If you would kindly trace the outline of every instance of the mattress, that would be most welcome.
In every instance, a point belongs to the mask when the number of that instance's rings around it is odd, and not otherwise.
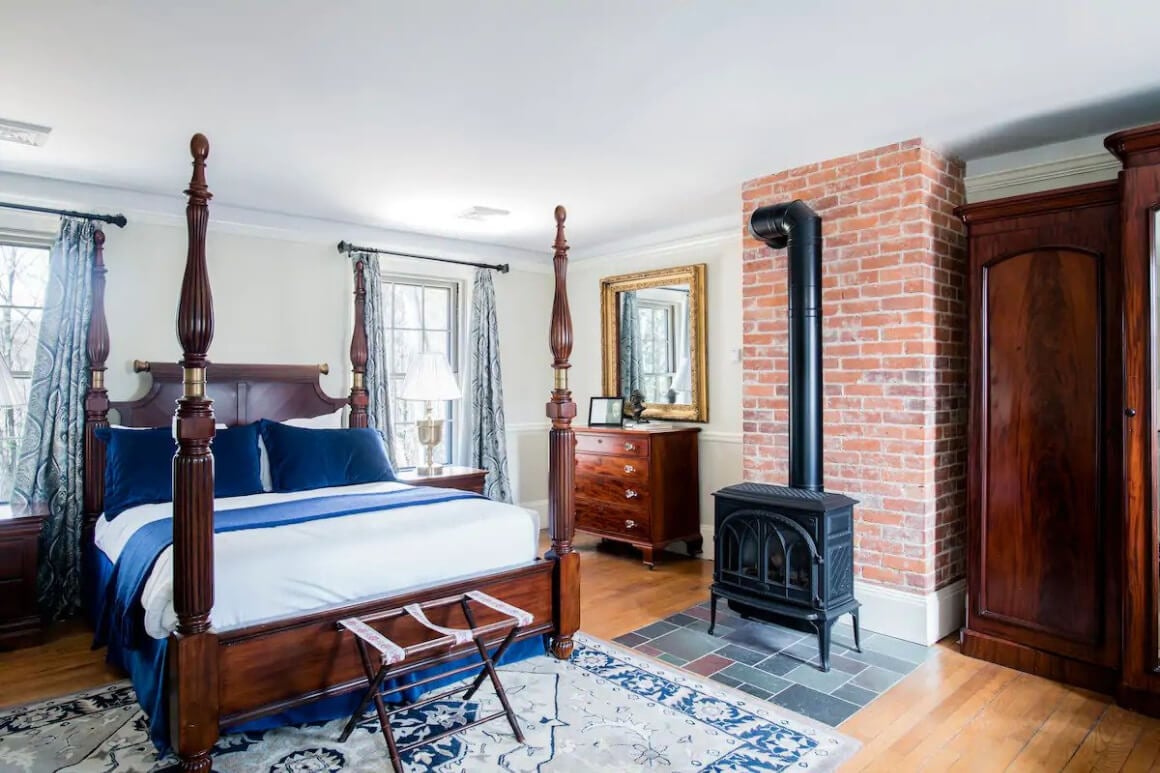
[[[536,514],[519,507],[483,499],[467,499],[335,517],[295,524],[215,534],[214,605],[211,617],[216,630],[227,630],[481,573],[497,571],[534,560],[538,547]],[[141,599],[147,635],[164,639],[177,625],[173,605],[173,546],[161,553],[149,576]],[[172,515],[172,503],[139,506],[124,511],[111,522],[102,516],[95,528],[95,545],[114,564],[134,533],[146,524]],[[291,500],[392,491],[408,487],[398,482],[380,482],[291,493],[266,493],[215,500],[215,510],[221,511]]]

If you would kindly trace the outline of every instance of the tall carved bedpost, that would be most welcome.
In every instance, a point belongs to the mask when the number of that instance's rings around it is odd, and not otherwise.
[[[104,480],[106,453],[105,444],[97,439],[95,433],[98,428],[108,426],[109,401],[105,382],[106,362],[110,346],[110,340],[105,309],[106,268],[104,264],[103,249],[106,234],[99,230],[93,235],[96,247],[92,268],[92,303],[87,341],[87,352],[89,360],[90,381],[85,400],[83,518],[86,531],[92,529],[103,510]]]
[[[368,428],[368,417],[369,395],[366,385],[366,369],[369,355],[365,320],[366,292],[364,272],[364,263],[361,259],[354,262],[354,322],[350,352],[352,367],[352,378],[349,402],[350,406],[349,426],[353,428]]]
[[[213,337],[214,323],[212,299],[205,254],[209,193],[205,177],[205,164],[209,149],[208,139],[197,133],[192,139],[193,172],[187,195],[188,250],[177,318],[177,334],[183,350],[183,396],[177,401],[176,420],[177,451],[173,461],[174,605],[178,623],[169,641],[168,660],[169,673],[171,740],[181,760],[181,770],[208,773],[211,769],[210,751],[218,737],[218,638],[211,628],[210,613],[213,603],[213,507],[214,473],[211,443],[215,433],[213,406],[206,393],[207,352]]]
[[[555,208],[556,232],[554,251],[555,290],[550,327],[550,344],[553,355],[554,387],[545,411],[552,424],[549,436],[549,530],[551,541],[550,557],[555,558],[554,593],[554,633],[551,652],[557,659],[567,659],[573,651],[573,636],[580,626],[580,558],[572,546],[575,524],[574,493],[575,437],[571,425],[577,411],[568,384],[569,359],[573,344],[573,332],[567,292],[567,243],[564,234],[566,211],[562,205]]]

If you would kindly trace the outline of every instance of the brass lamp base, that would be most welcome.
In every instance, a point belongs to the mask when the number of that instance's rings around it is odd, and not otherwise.
[[[417,422],[418,439],[425,448],[425,466],[417,466],[417,474],[427,476],[435,475],[442,473],[443,465],[434,462],[434,449],[442,442],[444,420],[433,416],[433,404],[427,401],[426,416]]]

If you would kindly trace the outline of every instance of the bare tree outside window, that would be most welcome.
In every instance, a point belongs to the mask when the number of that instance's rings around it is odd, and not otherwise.
[[[28,389],[32,373],[49,269],[49,251],[47,246],[32,246],[4,242],[0,236],[0,353],[12,372],[22,402],[18,405],[0,407],[0,500],[7,500],[12,485],[15,462],[19,453],[27,405]]]

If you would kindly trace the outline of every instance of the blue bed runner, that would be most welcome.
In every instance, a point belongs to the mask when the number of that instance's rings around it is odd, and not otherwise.
[[[115,565],[93,545],[89,563],[94,617],[97,625],[94,647],[108,645],[108,662],[128,671],[141,704],[149,718],[151,740],[161,752],[169,747],[168,709],[165,690],[167,639],[155,639],[144,633],[140,597],[153,566],[162,552],[172,544],[172,517],[145,525],[130,538]],[[482,497],[470,492],[430,487],[411,487],[393,492],[328,496],[215,512],[215,533],[273,527],[356,514]],[[234,730],[257,730],[286,724],[334,719],[351,713],[360,697],[358,691],[304,706],[287,713],[254,721]],[[545,645],[538,637],[515,644],[502,660],[511,662],[542,654]],[[409,675],[395,686],[452,669],[455,664],[446,664]],[[396,695],[396,700],[416,700],[422,692],[413,688]],[[424,686],[424,690],[434,689],[440,682]]]

